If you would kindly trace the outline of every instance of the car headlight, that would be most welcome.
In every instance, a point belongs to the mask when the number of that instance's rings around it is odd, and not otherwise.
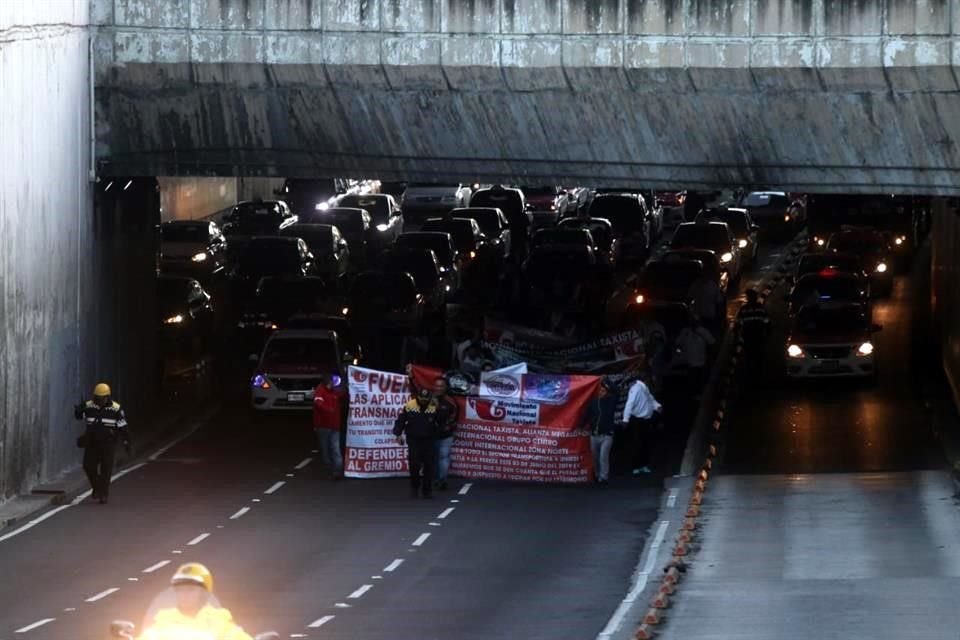
[[[637,304],[643,304],[645,301],[645,296],[642,294],[638,294],[635,298],[636,305]]]
[[[730,252],[726,252],[721,255],[720,259],[722,263],[728,263],[732,261],[733,259],[733,254]]]
[[[469,254],[470,258],[472,259],[476,258],[476,251],[471,250]]]
[[[448,284],[449,285],[445,285],[445,290],[446,292],[450,292],[451,290],[451,286]]]
[[[868,356],[872,354],[874,350],[874,347],[871,342],[867,341],[860,345],[857,350],[857,355],[864,356]]]
[[[551,204],[550,207],[550,211],[556,211],[557,207],[555,204]]]
[[[315,210],[319,211],[323,211],[328,209],[329,207],[329,203],[325,202],[320,202],[315,205]]]
[[[896,237],[894,241],[897,246],[899,246],[903,244],[904,242],[904,238],[902,237]]]
[[[887,270],[887,265],[883,262],[879,262],[881,263],[878,263],[875,269],[877,273],[885,273]]]
[[[164,324],[168,325],[175,324],[181,324],[184,320],[184,315],[178,314],[173,316],[169,317],[164,320]]]
[[[198,253],[192,256],[192,261],[196,263],[204,262],[208,259],[208,255],[204,252]]]
[[[746,248],[748,245],[748,240],[744,239],[740,239],[738,242],[738,246],[741,248]]]
[[[785,222],[789,222],[791,221],[791,217],[789,214],[785,214],[784,216],[784,220]]]
[[[794,358],[798,358],[803,357],[804,353],[802,348],[798,345],[794,344],[790,344],[787,349],[787,353],[789,357]]]
[[[342,315],[346,316],[347,315],[348,315],[350,311],[349,307],[344,306],[341,310]]]
[[[389,227],[389,225],[387,224],[381,223],[376,226],[376,229],[381,232],[385,232]]]
[[[825,240],[821,238],[816,238],[815,241],[817,245],[818,246],[822,247],[825,246]]]

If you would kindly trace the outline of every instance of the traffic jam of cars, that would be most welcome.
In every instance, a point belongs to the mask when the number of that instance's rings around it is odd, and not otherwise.
[[[253,413],[311,409],[313,390],[325,374],[342,385],[349,364],[400,369],[414,360],[450,366],[450,352],[477,327],[465,328],[463,318],[494,318],[567,338],[588,339],[599,334],[654,323],[665,336],[665,375],[680,369],[672,342],[695,316],[714,332],[724,331],[728,302],[743,294],[745,276],[757,267],[762,251],[783,245],[808,225],[808,196],[776,191],[736,192],[654,191],[640,188],[592,189],[581,187],[411,183],[382,183],[378,181],[288,179],[273,199],[241,202],[215,220],[164,222],[160,230],[160,323],[167,348],[187,359],[213,341],[245,367]],[[782,372],[787,378],[848,377],[877,378],[874,335],[881,329],[871,318],[873,299],[891,294],[894,274],[909,252],[909,235],[882,231],[891,225],[831,214],[829,222],[811,230],[809,245],[789,277],[786,298],[789,317]]]

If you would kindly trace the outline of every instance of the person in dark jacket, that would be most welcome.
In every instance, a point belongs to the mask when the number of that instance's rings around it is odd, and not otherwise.
[[[83,468],[92,489],[91,500],[98,500],[102,505],[107,503],[114,462],[116,443],[121,440],[129,457],[131,453],[131,442],[124,412],[119,403],[112,400],[110,387],[104,383],[100,383],[95,386],[92,400],[75,406],[75,418],[84,422],[85,426],[84,434],[78,439],[77,444],[84,449]]]
[[[427,499],[431,498],[436,465],[436,453],[435,442],[440,432],[439,415],[437,411],[437,403],[433,398],[430,389],[419,389],[415,398],[406,403],[398,416],[392,432],[402,444],[406,435],[411,489],[411,496],[416,498],[422,489],[423,498]]]
[[[617,426],[615,416],[619,395],[619,388],[607,380],[602,380],[597,396],[593,398],[588,406],[586,418],[586,425],[590,430],[595,482],[599,484],[607,484],[609,480],[610,462],[610,455]]]
[[[457,427],[460,411],[458,403],[448,395],[448,385],[446,379],[439,377],[434,383],[434,396],[438,406],[438,418],[440,430],[438,437],[435,443],[437,454],[436,489],[441,490],[446,490],[448,486],[447,482],[450,460],[450,454],[454,437],[454,433]]]
[[[771,324],[769,315],[763,304],[759,299],[759,293],[754,289],[748,289],[746,293],[747,302],[741,306],[736,318],[736,329],[743,343],[743,370],[748,380],[755,382],[763,379],[764,350],[765,344],[770,334]]]

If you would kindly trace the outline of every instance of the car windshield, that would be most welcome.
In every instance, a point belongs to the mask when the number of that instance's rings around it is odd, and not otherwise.
[[[727,229],[723,226],[715,224],[683,224],[678,227],[672,241],[672,247],[699,247],[729,251],[729,238]]]
[[[351,299],[354,305],[386,305],[394,307],[405,306],[414,303],[417,293],[415,284],[398,273],[379,272],[377,273],[360,275],[355,279],[351,291]]]
[[[432,250],[437,257],[438,262],[442,265],[447,266],[451,265],[453,261],[453,256],[451,252],[451,242],[447,236],[442,235],[422,234],[402,234],[398,237],[397,246],[403,247]]]
[[[782,194],[778,194],[759,192],[752,192],[747,195],[743,202],[744,206],[757,208],[768,207],[785,207],[789,204],[786,196]]]
[[[264,352],[261,367],[267,373],[283,372],[288,373],[313,373],[337,370],[338,358],[334,342],[327,337],[279,337],[270,340]]]
[[[338,204],[343,207],[364,209],[370,213],[373,224],[385,224],[389,222],[390,210],[388,202],[386,197],[380,196],[349,195],[341,198]]]
[[[459,223],[455,220],[427,220],[421,228],[422,231],[443,232],[449,233],[453,240],[455,247],[458,251],[468,251],[476,249],[475,239],[472,227],[469,223]]]
[[[591,217],[604,218],[610,221],[615,232],[621,235],[637,231],[642,228],[643,221],[642,212],[636,198],[625,196],[605,196],[595,198],[589,211]]]
[[[456,217],[475,220],[483,233],[489,236],[495,236],[499,235],[499,216],[496,211],[490,210],[478,210],[474,211],[470,211],[454,212]]]
[[[748,224],[747,226],[746,216],[742,213],[728,212],[709,213],[699,216],[699,219],[726,223],[732,232],[739,237],[743,237],[749,234]]]
[[[294,225],[285,229],[282,235],[289,237],[294,237],[303,239],[314,256],[325,256],[333,253],[332,229],[326,225]]]
[[[794,294],[795,303],[801,304],[836,301],[855,301],[863,296],[863,290],[856,279],[848,277],[808,277],[800,280],[796,287]]]
[[[828,243],[828,248],[832,250],[854,253],[874,253],[879,252],[884,243],[883,236],[878,232],[850,232],[835,235],[831,237]]]
[[[431,258],[425,254],[418,255],[413,253],[402,255],[386,255],[385,264],[387,269],[401,273],[406,272],[413,276],[418,290],[422,292],[428,291],[436,286],[438,278],[436,267]]]
[[[644,270],[640,278],[640,288],[651,287],[659,289],[684,290],[689,289],[703,271],[702,264],[687,261],[670,263],[657,261],[649,263]]]
[[[853,332],[864,330],[867,326],[868,320],[867,314],[859,307],[841,307],[837,308],[817,307],[805,307],[799,312],[795,322],[795,328],[807,332],[828,332],[832,333]]]
[[[301,263],[299,253],[295,245],[287,245],[285,246],[250,246],[241,256],[239,268],[241,275],[248,276],[282,275],[301,272]]]
[[[543,197],[551,197],[557,195],[557,189],[552,186],[540,186],[536,187],[524,186],[520,188],[526,196]]]
[[[471,197],[470,202],[470,206],[499,208],[509,217],[515,217],[523,212],[523,207],[521,195],[513,190],[501,190],[487,189],[485,190],[480,190]]]
[[[209,238],[209,230],[208,226],[192,225],[161,225],[161,238],[163,242],[172,243],[206,243]]]

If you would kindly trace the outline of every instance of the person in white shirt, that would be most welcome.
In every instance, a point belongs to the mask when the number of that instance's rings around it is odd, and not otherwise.
[[[652,472],[649,466],[649,458],[652,438],[656,420],[663,409],[662,405],[655,399],[645,381],[646,372],[630,386],[622,417],[622,422],[627,425],[631,443],[631,456],[632,474],[636,476]]]
[[[695,395],[699,394],[706,380],[707,360],[709,348],[716,343],[713,335],[702,325],[698,316],[692,314],[689,326],[683,329],[677,337],[676,342],[677,355],[682,363],[688,368],[691,390]]]

